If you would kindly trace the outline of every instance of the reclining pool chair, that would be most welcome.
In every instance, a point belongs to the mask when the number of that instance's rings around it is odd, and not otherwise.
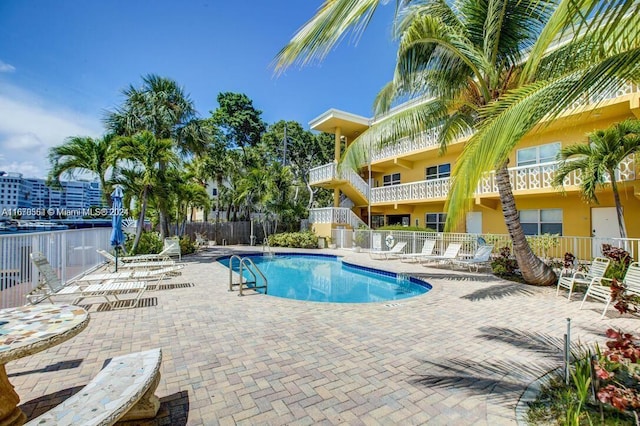
[[[402,253],[402,249],[403,250],[407,243],[405,242],[397,242],[390,250],[384,251],[370,251],[369,253],[371,258],[379,260],[386,259],[390,259],[395,257],[399,257]]]
[[[591,282],[588,287],[580,307],[581,310],[588,297],[601,301],[605,303],[605,306],[601,316],[601,320],[605,315],[607,310],[612,300],[610,284],[612,280],[604,277],[596,277]],[[625,287],[626,293],[640,298],[640,263],[634,262],[629,265],[622,283]]]
[[[117,293],[136,291],[134,300],[134,304],[127,307],[136,307],[141,296],[144,292],[147,285],[143,282],[129,282],[109,283],[84,286],[75,284],[71,285],[65,285],[56,274],[46,257],[41,252],[33,252],[30,256],[34,264],[40,273],[43,281],[44,286],[39,286],[26,296],[29,303],[34,304],[47,300],[53,303],[52,297],[59,296],[65,296],[72,295],[77,297],[71,304],[76,304],[84,298],[93,297],[102,297],[113,308],[112,301],[108,298],[112,295],[118,301]]]
[[[414,253],[402,254],[399,256],[401,261],[408,260],[418,260],[422,257],[428,256],[432,256],[434,248],[435,248],[436,240],[426,239],[424,242],[422,249],[420,253]]]

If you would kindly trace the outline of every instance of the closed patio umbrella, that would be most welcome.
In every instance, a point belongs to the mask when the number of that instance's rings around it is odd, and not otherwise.
[[[112,205],[112,232],[110,238],[110,243],[113,248],[114,246],[116,260],[115,267],[116,273],[118,268],[118,254],[119,248],[121,248],[124,242],[124,234],[122,230],[122,213],[123,205],[122,201],[123,197],[123,192],[120,185],[116,185],[113,192],[111,193]]]

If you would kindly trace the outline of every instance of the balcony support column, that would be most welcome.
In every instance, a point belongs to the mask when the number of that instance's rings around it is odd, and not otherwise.
[[[335,139],[334,140],[334,159],[336,164],[340,163],[341,153],[341,128],[336,126],[334,135]],[[339,188],[335,188],[334,191],[333,201],[334,207],[340,207],[340,192]]]

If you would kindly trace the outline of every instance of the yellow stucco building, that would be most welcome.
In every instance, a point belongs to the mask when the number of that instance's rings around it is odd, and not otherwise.
[[[370,208],[372,228],[392,224],[426,227],[442,232],[445,218],[444,208],[450,184],[450,174],[468,138],[459,140],[449,146],[445,156],[438,155],[437,129],[433,129],[417,138],[399,140],[372,154],[371,174],[367,163],[357,172],[339,172],[336,165],[341,155],[341,141],[349,144],[376,120],[332,109],[309,122],[312,129],[335,134],[335,161],[310,171],[310,184],[334,190],[334,207],[311,210],[310,218],[314,231],[321,236],[330,236],[332,228],[360,228],[369,223],[368,213]],[[611,189],[607,187],[598,193],[599,205],[584,203],[579,191],[580,176],[570,175],[563,194],[551,184],[557,166],[556,155],[561,147],[587,141],[587,134],[595,130],[603,129],[628,118],[640,118],[640,86],[629,84],[624,89],[597,100],[586,97],[575,104],[575,108],[549,123],[540,126],[528,134],[510,155],[509,168],[514,193],[525,232],[532,235],[550,233],[571,236],[620,237]],[[507,233],[493,174],[487,173],[479,184],[472,209],[461,226],[460,232],[502,234]],[[620,165],[618,177],[628,237],[640,238],[640,182],[637,163],[631,155]],[[407,105],[391,110],[391,115]]]

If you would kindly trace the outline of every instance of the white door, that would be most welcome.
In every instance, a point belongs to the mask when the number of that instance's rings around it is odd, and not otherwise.
[[[470,212],[466,214],[466,232],[472,234],[482,234],[482,212]]]
[[[592,247],[593,257],[601,256],[601,245],[604,243],[611,243],[613,238],[619,238],[621,237],[618,224],[616,211],[616,207],[599,207],[591,209],[591,220],[593,243]]]

